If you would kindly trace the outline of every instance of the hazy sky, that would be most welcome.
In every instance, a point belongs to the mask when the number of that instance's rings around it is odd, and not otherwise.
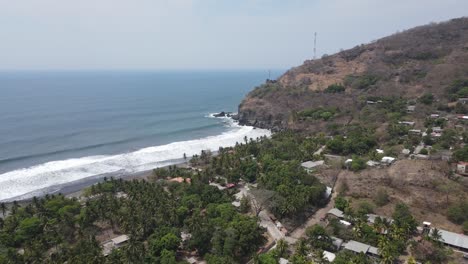
[[[288,68],[302,63],[306,59],[313,57],[313,32],[318,32],[318,54],[331,54],[342,48],[346,49],[410,27],[468,15],[468,0],[270,0],[0,0],[0,69],[228,69],[248,69]]]

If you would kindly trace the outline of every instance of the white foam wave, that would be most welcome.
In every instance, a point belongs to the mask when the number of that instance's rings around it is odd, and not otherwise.
[[[230,131],[214,136],[193,140],[172,143],[165,145],[144,148],[133,152],[123,154],[106,156],[92,156],[80,158],[49,162],[31,167],[8,172],[0,175],[0,201],[7,200],[12,198],[25,195],[39,190],[88,178],[99,175],[118,172],[123,173],[134,173],[149,170],[158,167],[166,166],[171,164],[171,160],[181,159],[184,153],[188,156],[199,154],[201,150],[216,150],[220,147],[234,146],[238,142],[242,142],[245,137],[254,139],[263,136],[271,136],[270,131],[262,129],[254,129],[253,127],[237,125],[232,119],[226,119],[227,124],[231,127]]]

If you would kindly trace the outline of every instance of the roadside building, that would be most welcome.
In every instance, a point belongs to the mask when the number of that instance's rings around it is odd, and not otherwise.
[[[440,241],[446,245],[459,250],[466,252],[468,252],[468,236],[465,236],[465,235],[452,232],[439,229],[439,230],[441,237]]]
[[[334,218],[342,219],[344,218],[344,214],[343,211],[340,210],[336,208],[333,208],[329,210],[327,214],[329,216],[336,217]]]
[[[459,162],[457,165],[457,171],[459,174],[466,175],[468,174],[468,162]]]
[[[414,105],[411,105],[407,106],[407,110],[406,108],[407,113],[412,113],[416,110],[416,106]]]
[[[430,118],[436,119],[434,118],[438,118],[441,116],[438,114],[432,114],[431,113]]]
[[[373,247],[369,245],[352,240],[347,243],[346,243],[344,247],[345,249],[350,251],[356,253],[356,254],[363,253],[367,255],[378,257],[380,255],[377,248]]]
[[[466,104],[468,102],[468,98],[459,98],[458,101],[459,102],[462,104]]]

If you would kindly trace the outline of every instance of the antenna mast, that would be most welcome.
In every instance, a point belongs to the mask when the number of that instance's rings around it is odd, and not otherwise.
[[[314,35],[314,54],[313,58],[315,61],[316,57],[316,46],[317,36],[317,32],[315,32]]]

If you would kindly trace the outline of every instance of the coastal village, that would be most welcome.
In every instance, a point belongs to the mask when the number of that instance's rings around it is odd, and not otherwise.
[[[293,69],[277,80],[268,80],[249,94],[239,107],[239,114],[222,112],[213,116],[219,118],[234,118],[239,124],[272,129],[272,137],[247,138],[231,147],[207,150],[191,157],[184,154],[179,164],[155,169],[142,176],[127,179],[108,177],[74,194],[49,194],[26,201],[1,204],[0,233],[0,263],[146,263],[177,264],[181,263],[232,264],[242,263],[259,264],[360,263],[364,264],[385,263],[467,263],[468,256],[468,80],[451,78],[444,86],[444,94],[427,92],[431,87],[418,84],[412,97],[395,96],[392,89],[377,89],[377,83],[411,83],[414,77],[418,82],[426,76],[421,70],[443,63],[431,50],[405,57],[403,51],[387,52],[396,43],[401,46],[397,34],[382,44],[378,41],[317,60],[306,61],[303,66]],[[393,65],[415,65],[416,71],[402,69],[390,76],[373,72],[355,72],[364,68],[357,60],[372,61],[369,56],[376,54],[386,56],[384,62]],[[454,24],[466,33],[466,19],[439,25],[429,25],[427,30]],[[275,101],[282,96],[288,99],[288,111],[277,111]],[[468,50],[464,45],[453,60]],[[253,106],[270,110],[255,112]],[[348,73],[348,63],[357,69]],[[445,39],[447,30],[439,30]]]
[[[257,253],[264,254],[276,249],[285,242],[288,246],[287,252],[293,253],[297,248],[297,242],[307,236],[307,231],[317,225],[326,229],[333,225],[337,225],[349,232],[355,232],[361,227],[363,219],[346,213],[348,206],[336,208],[337,189],[343,173],[338,170],[333,171],[339,175],[334,175],[333,182],[328,185],[324,196],[327,200],[326,205],[313,213],[302,225],[290,228],[286,226],[262,205],[258,204],[250,210],[260,210],[256,212],[260,226],[264,227],[266,231],[267,242]],[[373,160],[369,160],[365,163],[368,168],[374,170],[387,170],[396,163],[406,161],[415,161],[420,160],[428,166],[433,166],[431,162],[450,162],[451,177],[467,177],[466,162],[452,162],[452,151],[433,152],[431,146],[421,141],[413,150],[403,148],[398,155],[390,156],[385,156],[385,149],[374,149],[377,154]],[[468,236],[461,233],[446,230],[442,227],[431,224],[431,216],[429,213],[423,221],[419,222],[415,231],[409,239],[417,243],[436,235],[435,241],[450,248],[460,260],[468,255]],[[321,263],[326,262],[333,263],[338,252],[347,251],[356,254],[363,254],[374,263],[380,263],[382,258],[381,250],[377,247],[358,241],[331,235],[327,237],[333,246],[325,249],[322,248],[307,254],[307,259]],[[208,184],[224,192],[233,193],[233,200],[231,204],[239,210],[243,205],[243,199],[247,199],[252,203],[260,203],[252,190],[257,189],[257,183],[248,183],[243,180],[236,182],[230,182],[225,177],[218,175]],[[322,145],[313,154],[314,160],[304,161],[299,165],[309,174],[318,174],[339,163],[343,171],[350,171],[354,159],[344,156],[326,154],[327,150],[326,145]],[[383,236],[388,235],[388,230],[393,222],[391,215],[378,215],[371,213],[366,213],[363,217],[367,226],[376,233]],[[398,123],[408,127],[408,136],[430,137],[436,139],[442,136],[444,129],[440,127],[424,127],[412,121],[402,121]],[[438,114],[432,114],[426,119],[442,123],[445,129],[455,128],[464,132],[465,124],[465,116],[442,116]],[[102,241],[103,255],[108,256],[112,250],[117,250],[129,240],[129,235],[118,235],[109,240]],[[208,263],[195,254],[180,252],[187,263]],[[191,184],[191,178],[176,177],[164,179],[169,183]],[[203,171],[204,166],[197,166],[195,161],[184,169],[191,173]],[[190,234],[181,232],[181,243],[191,238]],[[279,259],[279,263],[292,263],[285,256]],[[408,106],[408,112],[412,113],[417,110],[415,106]],[[120,198],[127,198],[125,194],[117,192],[116,196]],[[235,149],[227,151],[228,154],[235,154]],[[407,257],[401,260],[410,263]],[[255,161],[255,156],[249,158]],[[325,239],[324,236],[315,239]],[[256,213],[251,211],[247,214]]]

